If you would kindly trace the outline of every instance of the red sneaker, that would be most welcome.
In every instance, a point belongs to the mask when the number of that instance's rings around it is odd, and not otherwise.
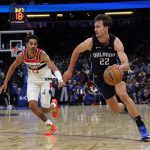
[[[53,124],[54,125],[48,124],[47,126],[47,130],[45,134],[46,135],[52,135],[57,129],[57,127]]]
[[[58,106],[58,101],[56,99],[52,99],[52,103],[55,103],[56,105],[56,106],[52,111],[52,116],[53,118],[57,118],[60,112],[60,110]]]

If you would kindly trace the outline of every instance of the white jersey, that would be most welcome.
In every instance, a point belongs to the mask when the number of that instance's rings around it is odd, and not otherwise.
[[[27,66],[28,72],[28,80],[26,81],[31,82],[40,82],[45,81],[45,78],[52,78],[52,73],[50,69],[48,67],[43,61],[41,64],[40,59],[40,54],[42,51],[42,50],[38,48],[35,57],[30,59],[28,58],[27,49],[24,49],[23,52],[24,62]]]
[[[48,108],[50,107],[50,103],[51,97],[50,91],[52,91],[52,82],[50,81],[46,81],[45,78],[52,78],[52,73],[50,69],[48,67],[44,62],[42,64],[40,61],[40,54],[42,51],[42,50],[38,48],[36,54],[34,58],[30,59],[28,57],[27,49],[24,49],[23,52],[24,62],[27,66],[28,70],[27,89],[27,95],[28,101],[29,101],[33,100],[38,101],[39,95],[40,93],[41,99],[41,106],[44,108]]]

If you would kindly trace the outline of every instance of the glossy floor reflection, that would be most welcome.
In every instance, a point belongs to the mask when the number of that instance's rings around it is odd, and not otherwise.
[[[58,131],[54,135],[50,136],[44,136],[45,126],[39,119],[34,116],[30,110],[10,110],[12,111],[4,110],[0,110],[0,150],[150,150],[150,143],[145,143],[140,141],[140,137],[137,128],[135,124],[127,114],[113,114],[107,110],[107,106],[62,106],[60,116],[56,119],[51,120],[58,126]],[[140,111],[143,119],[147,125],[150,130],[150,107],[147,105],[137,105]]]

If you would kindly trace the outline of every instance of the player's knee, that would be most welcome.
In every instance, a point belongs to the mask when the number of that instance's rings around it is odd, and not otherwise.
[[[38,106],[36,101],[29,101],[29,107],[31,110],[35,110]]]
[[[127,101],[129,96],[128,96],[127,92],[121,92],[123,93],[119,93],[118,95],[123,102],[126,102]]]
[[[50,108],[43,108],[42,106],[42,110],[45,114],[46,113],[50,112]]]

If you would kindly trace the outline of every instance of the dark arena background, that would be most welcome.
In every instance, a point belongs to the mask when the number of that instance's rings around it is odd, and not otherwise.
[[[62,74],[67,70],[72,52],[76,46],[94,34],[94,24],[93,19],[98,14],[106,14],[110,15],[113,21],[113,25],[109,32],[119,37],[122,42],[129,60],[130,68],[128,72],[124,72],[124,76],[126,81],[126,86],[128,94],[132,98],[138,109],[142,118],[149,130],[150,128],[150,51],[150,0],[130,0],[126,1],[112,0],[70,0],[4,0],[0,2],[0,86],[2,86],[9,68],[12,63],[16,58],[17,54],[25,49],[25,38],[29,35],[36,34],[39,38],[39,47],[44,50],[54,62]],[[42,121],[37,118],[30,110],[26,94],[27,84],[27,67],[23,63],[17,67],[8,84],[7,91],[0,94],[0,150],[61,150],[150,150],[150,144],[141,141],[136,125],[127,113],[112,113],[106,103],[102,94],[93,84],[90,80],[89,52],[87,51],[80,55],[73,71],[73,77],[60,89],[57,88],[55,80],[53,83],[52,96],[58,99],[58,104],[60,109],[60,113],[57,119],[51,118],[50,113],[46,114],[56,125],[58,129],[52,136],[44,136],[45,126]],[[40,100],[41,96],[39,95],[38,105],[41,106]]]

